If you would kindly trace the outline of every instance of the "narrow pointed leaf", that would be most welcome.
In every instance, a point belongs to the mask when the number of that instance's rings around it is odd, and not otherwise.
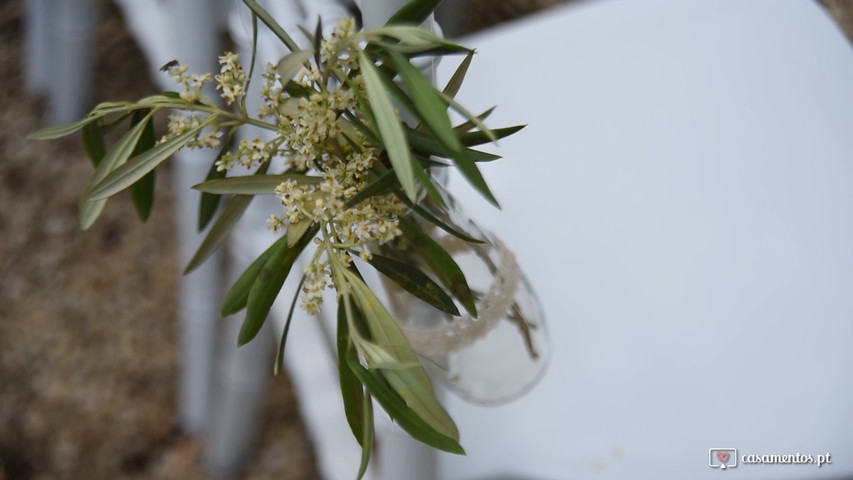
[[[485,161],[494,159],[494,155],[466,148],[454,153],[449,151],[445,146],[428,135],[406,127],[405,131],[414,151],[422,152],[426,155],[434,155],[446,158],[452,158],[457,167],[466,179],[488,200],[499,209],[499,204],[489,188],[481,173],[476,165],[475,158]]]
[[[203,231],[207,226],[217,210],[222,197],[220,195],[207,192],[202,192],[199,203],[198,226],[198,231]],[[227,173],[225,170],[219,170],[216,164],[231,148],[236,130],[232,128],[229,132],[219,151],[216,158],[212,163],[205,180],[206,182],[211,180],[224,178]]]
[[[345,302],[351,301],[350,297],[346,296],[339,299],[337,315],[337,346],[339,378],[345,413],[350,428],[357,441],[365,448],[362,442],[364,437],[364,428],[369,428],[363,421],[363,387],[361,383],[349,367],[346,360],[349,352],[352,348],[346,314]],[[350,308],[355,315],[358,311]]]
[[[106,153],[102,129],[99,122],[91,122],[82,127],[81,136],[84,148],[94,167],[98,166]]]
[[[458,438],[458,431],[453,421],[435,397],[432,385],[418,358],[399,326],[371,290],[356,274],[349,270],[344,270],[356,304],[362,313],[373,340],[383,351],[392,354],[387,360],[398,368],[382,368],[382,375],[394,390],[417,415],[433,428],[444,435],[453,438]],[[369,355],[369,351],[362,346],[362,352]]]
[[[249,292],[245,317],[238,335],[237,343],[238,347],[247,343],[255,337],[265,321],[269,311],[285,280],[295,259],[294,250],[283,243],[278,246],[259,273]]]
[[[73,133],[81,129],[85,126],[97,120],[106,114],[90,114],[90,115],[76,122],[69,124],[46,128],[35,132],[27,136],[27,140],[46,140],[60,138]]]
[[[185,143],[196,135],[208,124],[215,119],[212,115],[200,125],[186,132],[159,145],[145,153],[136,157],[110,173],[107,177],[94,186],[88,196],[89,199],[106,198],[130,186],[156,167],[183,147]]]
[[[447,105],[451,107],[476,125],[478,129],[485,133],[492,142],[496,142],[497,138],[479,117],[474,115],[452,97],[440,91],[439,96],[445,101]]]
[[[392,63],[400,74],[417,111],[425,124],[452,153],[461,150],[461,145],[454,131],[447,113],[447,109],[430,81],[420,70],[416,68],[400,53],[392,51],[388,53]]]
[[[362,436],[360,440],[362,447],[362,454],[360,466],[357,475],[357,480],[361,480],[366,472],[372,452],[374,440],[374,434],[373,407],[371,398],[368,392],[363,390],[362,411],[362,423],[364,426]]]
[[[230,200],[207,234],[192,258],[186,266],[183,273],[188,274],[197,268],[207,260],[222,244],[226,239],[237,223],[242,217],[254,197],[247,195],[237,195],[230,199]]]
[[[152,170],[137,182],[131,186],[131,194],[134,206],[138,216],[142,222],[146,222],[150,216],[153,205],[156,179],[156,172]]]
[[[470,147],[495,141],[489,135],[482,131],[474,131],[460,134],[459,139],[463,145]],[[491,131],[492,136],[497,140],[511,135],[526,127],[526,125],[517,125],[515,126],[495,129]]]
[[[475,52],[474,51],[470,51],[463,60],[448,82],[443,91],[444,94],[452,98],[456,96],[463,82]]]
[[[408,24],[419,25],[429,17],[441,2],[441,0],[411,0],[393,15],[386,23],[386,25]]]
[[[499,208],[501,208],[497,200],[492,193],[475,162],[469,158],[464,151],[459,155],[452,157],[458,169],[474,188],[478,190],[490,203]]]
[[[412,243],[417,251],[439,280],[461,303],[471,316],[476,317],[477,313],[473,294],[468,285],[464,274],[458,265],[446,251],[426,233],[409,220],[401,219],[399,225],[404,234]]]
[[[252,16],[252,32],[251,55],[249,65],[249,71],[244,91],[250,91],[249,89],[251,81],[254,76],[254,71],[256,62],[257,52],[258,24],[258,16],[254,14]],[[240,111],[246,113],[246,96],[244,95],[239,99]],[[198,230],[201,230],[205,227],[202,227]]]
[[[185,268],[184,274],[188,274],[200,265],[216,251],[227,238],[231,231],[243,215],[254,197],[251,195],[235,195],[228,203],[220,216],[213,225],[207,234],[191,260]],[[269,167],[269,163],[265,163],[256,171],[255,175],[263,175]]]
[[[90,192],[94,185],[98,184],[113,171],[127,162],[134,150],[146,127],[145,122],[136,122],[113,146],[104,156],[93,173],[87,186],[81,194],[78,203],[78,222],[82,230],[88,229],[100,215],[107,202],[107,198],[91,199]]]
[[[427,171],[421,168],[414,169],[416,178],[418,181],[424,188],[427,193],[428,198],[440,206],[445,207],[444,201],[432,181]]]
[[[392,49],[403,53],[407,51],[426,51],[431,49],[453,53],[470,52],[470,49],[451,42],[423,28],[413,25],[387,25],[383,27],[364,30],[357,35],[370,41],[365,50],[372,55],[381,54],[382,50]]]
[[[370,45],[389,51],[399,52],[409,58],[413,58],[427,56],[441,56],[471,52],[470,49],[458,45],[450,44],[433,45],[424,43],[414,44],[397,43],[373,40]]]
[[[405,193],[413,200],[416,198],[415,179],[413,171],[414,166],[400,121],[395,112],[375,66],[364,54],[360,52],[359,59],[361,71],[364,78],[365,84],[375,116],[376,125],[382,138],[383,143],[395,172]]]
[[[273,17],[254,0],[243,0],[244,4],[281,40],[290,51],[294,51],[298,50],[297,45],[281,26],[273,19]]]
[[[284,351],[291,323],[295,309],[295,306],[300,294],[306,277],[303,275],[294,293],[285,322],[285,324],[278,346],[274,366],[274,375],[278,375],[283,364],[283,359]]]
[[[142,137],[147,127],[145,122],[140,119],[135,119],[127,133],[122,136],[105,155],[94,172],[87,186],[87,190],[90,189],[105,178],[116,168],[126,163],[133,154],[137,144]]]
[[[379,139],[372,130],[349,112],[345,111],[342,116],[346,119],[346,124],[354,128],[368,139],[371,143],[379,143]],[[357,91],[354,92],[362,111],[370,124],[375,124],[375,117],[372,116],[372,111],[367,103]]]
[[[249,292],[246,307],[246,315],[238,336],[237,345],[241,346],[253,339],[261,328],[294,262],[310,240],[320,228],[316,225],[308,230],[298,244],[293,247],[287,247],[286,243],[276,249],[264,265]]]
[[[440,228],[446,232],[460,239],[470,243],[481,244],[485,243],[484,241],[474,238],[442,221],[427,210],[418,205],[411,202],[399,191],[394,191],[395,195],[416,213],[426,220]]]
[[[353,206],[370,197],[384,193],[392,186],[395,184],[396,177],[393,170],[387,170],[370,183],[363,188],[354,196],[347,201],[347,206]],[[405,196],[402,192],[401,196]]]
[[[390,388],[388,384],[375,373],[364,368],[353,353],[347,359],[350,368],[362,383],[373,398],[375,398],[397,424],[418,441],[443,451],[463,455],[464,451],[457,440],[441,433],[434,428],[421,418],[410,408],[406,404],[400,396]]]
[[[323,31],[322,24],[322,16],[318,16],[312,43],[314,48],[314,54],[315,64],[319,67],[321,63],[320,54],[321,50],[322,32]]]
[[[423,170],[428,171],[429,168],[434,167],[441,168],[450,167],[453,165],[440,160],[435,157],[427,157],[422,154],[413,152],[413,156],[418,163],[422,166]],[[420,180],[420,177],[417,178]]]
[[[192,187],[197,190],[204,192],[221,195],[225,194],[248,195],[255,195],[274,194],[276,188],[283,182],[287,180],[293,180],[300,184],[316,185],[322,182],[322,178],[298,174],[256,174],[254,175],[249,175],[216,179],[210,180]]]
[[[501,159],[502,157],[498,155],[490,153],[477,150],[470,149],[466,149],[465,152],[469,159],[475,162],[489,162]]]
[[[453,128],[458,133],[467,132],[476,126],[475,122],[469,120]],[[496,108],[495,105],[487,110],[483,113],[477,116],[477,118],[481,123],[492,114]]]
[[[414,116],[419,123],[425,123],[412,100],[399,85],[392,80],[392,77],[397,74],[394,72],[382,72],[378,70],[379,72],[379,77],[383,84],[386,90],[391,96],[396,106],[400,107],[405,111]]]
[[[446,149],[442,144],[430,136],[417,130],[406,127],[405,133],[410,146],[414,152],[418,152],[425,156],[435,156],[445,158],[450,158],[454,155]],[[465,148],[461,151],[473,162],[492,161],[502,157],[493,154],[468,148]]]
[[[440,310],[450,314],[458,316],[459,312],[451,297],[445,293],[439,285],[418,269],[411,264],[377,254],[373,254],[368,262],[381,273],[393,281],[399,286],[413,295]]]
[[[154,199],[155,177],[155,171],[152,170],[131,186],[131,194],[134,206],[138,216],[144,223],[149,218],[153,204]],[[142,134],[130,157],[133,158],[150,150],[154,147],[155,143],[153,120],[152,116],[147,116],[147,110],[139,110],[134,112],[133,121],[145,122]]]
[[[281,237],[259,256],[252,263],[241,275],[227,293],[220,311],[220,316],[224,317],[236,313],[246,307],[248,296],[252,286],[259,275],[263,267],[276,250],[280,248],[286,248],[286,237]]]

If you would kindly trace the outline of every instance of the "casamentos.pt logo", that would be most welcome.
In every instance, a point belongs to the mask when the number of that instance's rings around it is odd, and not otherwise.
[[[747,465],[762,464],[772,465],[785,464],[810,464],[815,465],[820,468],[825,465],[832,464],[830,453],[812,455],[799,453],[789,454],[746,454],[738,455],[737,449],[733,448],[711,448],[709,451],[709,467],[724,470],[737,467],[739,463]]]

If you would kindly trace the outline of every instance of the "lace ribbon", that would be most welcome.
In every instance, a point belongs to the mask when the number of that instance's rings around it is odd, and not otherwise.
[[[492,245],[498,252],[499,266],[493,268],[493,281],[486,294],[481,297],[477,303],[478,319],[466,314],[459,317],[453,317],[434,327],[418,328],[401,325],[403,331],[415,351],[423,355],[432,356],[444,355],[465,348],[484,336],[504,318],[512,305],[519,287],[521,276],[521,270],[512,251],[499,240],[493,237]],[[449,254],[472,246],[457,239],[450,237],[443,242]],[[492,262],[482,248],[473,247],[477,255],[489,266]]]

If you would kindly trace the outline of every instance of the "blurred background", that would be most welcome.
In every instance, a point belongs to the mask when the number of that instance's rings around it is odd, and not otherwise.
[[[176,286],[180,269],[175,256],[173,201],[168,164],[159,176],[152,222],[139,223],[128,195],[118,195],[90,231],[80,232],[76,222],[76,198],[92,170],[77,139],[42,142],[26,141],[25,136],[43,126],[44,102],[25,93],[23,71],[24,0],[4,0],[0,5],[0,162],[0,480],[39,479],[205,478],[198,440],[183,435],[178,426],[175,409],[177,362]],[[318,479],[311,447],[288,378],[276,377],[266,398],[261,441],[242,479]],[[148,67],[115,6],[103,0],[97,27],[93,101],[132,100],[157,92],[148,77]],[[462,36],[563,2],[556,0],[448,0],[439,18],[448,36]],[[849,35],[853,33],[853,2],[826,0],[822,3]]]

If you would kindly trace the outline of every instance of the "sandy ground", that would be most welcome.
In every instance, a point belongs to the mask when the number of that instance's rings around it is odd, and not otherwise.
[[[175,419],[176,351],[176,284],[178,277],[172,228],[174,223],[169,170],[160,171],[153,221],[143,225],[137,220],[128,196],[121,195],[110,203],[97,225],[83,233],[76,226],[76,197],[92,170],[76,141],[28,142],[24,136],[39,128],[43,105],[24,93],[21,66],[22,0],[4,0],[0,5],[0,161],[0,480],[53,479],[207,479],[202,468],[199,442],[181,434]],[[288,378],[276,378],[266,399],[262,437],[244,479],[317,479],[313,455]],[[155,92],[144,67],[144,59],[126,32],[118,13],[107,5],[98,28],[96,100],[135,99]],[[478,14],[476,6],[465,6],[463,23],[490,24],[552,2],[515,1],[502,7],[483,1],[487,14]],[[825,0],[830,11],[847,28],[852,24],[851,2]]]

